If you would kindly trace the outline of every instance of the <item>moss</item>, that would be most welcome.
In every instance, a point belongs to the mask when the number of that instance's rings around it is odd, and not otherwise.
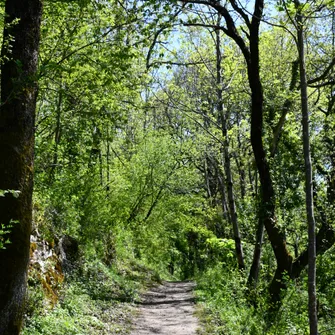
[[[28,284],[30,290],[41,290],[43,294],[44,305],[49,308],[53,308],[57,304],[64,279],[64,275],[60,260],[53,250],[50,244],[45,241],[39,242],[35,241],[31,243],[30,250],[31,261],[28,276]]]
[[[30,259],[32,258],[34,253],[37,249],[37,244],[36,242],[32,242],[30,245]]]

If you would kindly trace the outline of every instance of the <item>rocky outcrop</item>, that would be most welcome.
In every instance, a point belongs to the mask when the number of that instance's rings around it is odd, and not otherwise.
[[[61,263],[62,268],[65,273],[70,273],[77,268],[78,263],[79,259],[79,246],[78,241],[74,238],[68,235],[63,235],[60,239],[56,247],[55,246],[55,250],[59,256]]]
[[[48,242],[44,240],[37,234],[31,236],[30,257],[30,263],[28,277],[28,283],[30,287],[35,287],[39,285],[42,287],[45,297],[45,307],[53,307],[58,301],[60,289],[64,280],[64,273],[59,255],[56,253],[53,242]]]

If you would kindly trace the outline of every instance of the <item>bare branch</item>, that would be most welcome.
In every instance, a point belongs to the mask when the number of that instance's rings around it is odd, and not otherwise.
[[[163,25],[162,26],[160,29],[158,29],[154,35],[153,41],[152,42],[149,48],[148,53],[146,59],[146,66],[147,70],[153,65],[149,63],[154,49],[158,41],[158,38],[163,31],[170,28],[170,25],[171,21],[175,19],[182,11],[182,9],[179,9],[178,11],[174,13],[174,14],[170,19],[170,20]]]
[[[185,62],[165,61],[156,61],[154,62],[149,64],[149,68],[150,67],[157,65],[168,65],[185,66],[192,66],[197,65],[204,64],[204,61]],[[214,60],[209,60],[209,62],[214,62]]]
[[[249,29],[250,29],[251,24],[248,16],[244,10],[244,9],[239,6],[235,0],[230,0],[230,2],[235,11],[241,16]]]
[[[224,31],[227,36],[231,37],[240,48],[247,62],[251,61],[250,60],[250,52],[245,42],[238,32],[233,19],[226,7],[221,5],[219,2],[210,0],[180,0],[185,4],[191,3],[196,4],[200,4],[208,6],[216,9],[218,13],[222,15],[225,20],[226,24],[226,28],[222,27],[220,29]],[[263,2],[263,0],[258,0],[257,3],[260,1]]]
[[[312,86],[312,84],[316,83],[324,79],[325,79],[328,74],[333,68],[335,64],[335,56],[330,63],[321,75],[313,79],[308,80],[308,85],[312,87],[322,87],[320,86]],[[330,83],[329,81],[328,84],[322,86],[330,85]],[[331,81],[332,84],[334,82],[332,81]]]

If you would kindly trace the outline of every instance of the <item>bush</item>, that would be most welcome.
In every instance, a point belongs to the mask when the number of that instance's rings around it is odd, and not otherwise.
[[[219,264],[215,267],[206,271],[199,279],[196,293],[198,298],[202,303],[203,308],[201,316],[205,326],[204,334],[223,335],[259,335],[263,334],[272,335],[303,335],[308,334],[309,330],[307,302],[308,301],[307,288],[299,282],[295,282],[289,281],[287,290],[281,306],[275,316],[270,318],[269,313],[270,308],[266,291],[257,291],[252,302],[246,288],[246,278],[244,273],[237,270],[231,270]],[[328,328],[323,325],[322,328]]]

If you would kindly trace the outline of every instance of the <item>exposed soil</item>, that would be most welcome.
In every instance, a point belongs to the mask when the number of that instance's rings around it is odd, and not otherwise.
[[[163,285],[153,288],[144,295],[139,307],[139,314],[134,323],[134,328],[130,335],[149,335],[153,334],[172,335],[195,335],[198,327],[198,321],[194,315],[194,300],[192,292],[195,285],[193,282],[164,282]]]

